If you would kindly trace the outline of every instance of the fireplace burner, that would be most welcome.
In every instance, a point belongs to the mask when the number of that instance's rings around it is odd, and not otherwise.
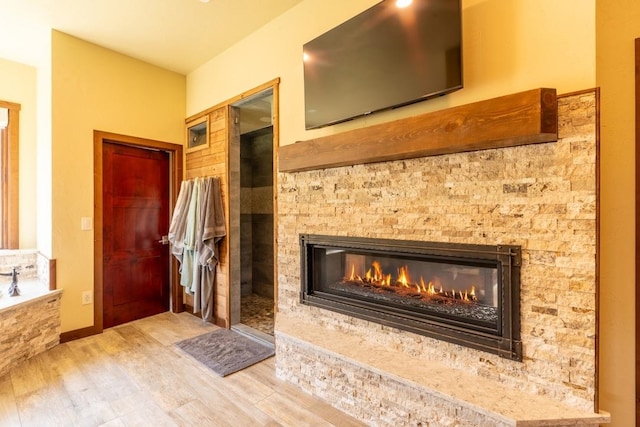
[[[520,336],[520,247],[504,245],[475,245],[312,235],[300,235],[301,255],[302,303],[338,312],[404,330],[489,352],[511,359],[521,361],[522,355]]]

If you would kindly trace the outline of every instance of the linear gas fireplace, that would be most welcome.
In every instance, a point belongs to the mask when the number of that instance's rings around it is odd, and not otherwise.
[[[520,247],[503,245],[477,245],[312,235],[300,235],[301,255],[302,303],[323,308],[431,337],[493,353],[514,360],[523,360],[520,336]]]

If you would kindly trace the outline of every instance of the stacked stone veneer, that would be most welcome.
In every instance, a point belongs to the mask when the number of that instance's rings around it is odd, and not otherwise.
[[[34,251],[6,251],[0,254],[0,272],[9,272],[14,265],[19,267],[18,287],[21,291],[21,297],[11,297],[6,294],[10,278],[2,277],[2,300],[0,306],[0,348],[0,378],[13,367],[26,360],[59,344],[60,338],[60,306],[61,290],[49,291],[49,259]]]
[[[26,279],[36,278],[40,275],[40,271],[46,267],[44,265],[47,260],[36,251],[24,250],[9,250],[5,251],[0,251],[0,273],[9,273],[13,267],[18,267],[19,275],[19,281]]]
[[[433,360],[501,383],[506,387],[549,397],[584,411],[593,411],[595,398],[596,320],[596,228],[597,194],[596,91],[558,97],[559,138],[557,142],[295,173],[280,173],[278,199],[278,307],[282,316],[320,325],[326,329],[346,332],[356,340],[362,340],[409,355],[425,363]],[[300,305],[300,254],[298,237],[300,233],[479,244],[513,244],[522,246],[521,302],[523,362],[511,361],[492,354],[444,342],[313,307]],[[317,359],[313,341],[308,351],[284,338],[276,346],[277,374],[364,420],[384,424],[384,419],[392,419],[394,424],[410,423],[411,411],[422,406],[411,404],[416,394],[411,391],[406,399],[395,397],[382,403],[373,400],[367,390],[387,389],[396,396],[394,381],[373,374],[361,383],[361,390],[344,399],[344,393],[351,378],[368,374],[334,367],[318,376],[309,366]]]

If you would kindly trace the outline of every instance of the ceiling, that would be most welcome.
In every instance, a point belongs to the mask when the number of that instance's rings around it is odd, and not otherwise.
[[[0,58],[37,66],[48,54],[47,40],[50,29],[55,29],[87,41],[181,74],[187,74],[303,0],[211,0],[207,3],[197,0],[0,0]]]

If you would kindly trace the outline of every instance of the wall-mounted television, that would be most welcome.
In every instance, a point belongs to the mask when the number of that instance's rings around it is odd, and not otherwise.
[[[364,115],[421,101],[451,92],[462,88],[462,55],[461,0],[414,0],[407,6],[402,8],[396,5],[398,0],[384,0],[354,17],[303,45],[304,62],[305,128],[312,129],[339,123]]]

